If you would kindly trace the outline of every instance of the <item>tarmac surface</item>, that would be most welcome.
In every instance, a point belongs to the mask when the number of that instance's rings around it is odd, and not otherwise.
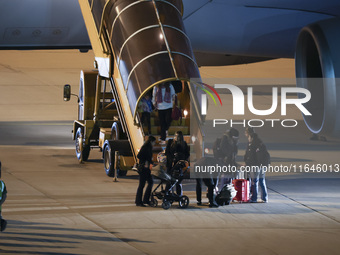
[[[133,172],[115,182],[105,175],[99,150],[91,150],[89,161],[80,165],[75,156],[74,145],[71,139],[72,121],[77,113],[76,99],[66,103],[62,101],[62,86],[68,82],[76,94],[80,68],[90,68],[93,61],[92,53],[82,54],[75,51],[32,51],[16,52],[0,51],[0,159],[2,163],[2,177],[8,189],[8,197],[3,207],[3,216],[8,222],[7,231],[0,233],[0,254],[288,254],[339,254],[340,218],[340,172],[336,171],[336,165],[340,163],[339,155],[340,147],[339,140],[309,141],[310,134],[301,121],[301,117],[293,116],[299,120],[299,127],[288,131],[281,127],[260,129],[258,133],[266,143],[271,155],[273,165],[296,166],[296,171],[267,173],[267,184],[269,191],[269,203],[237,203],[217,208],[208,208],[206,198],[203,206],[196,206],[195,181],[187,180],[183,183],[184,194],[190,197],[189,209],[179,209],[175,202],[169,210],[163,210],[160,206],[141,208],[133,205],[139,177]],[[285,77],[291,78],[293,69],[291,60],[278,60],[270,63],[266,62],[254,67],[250,65],[227,68],[206,68],[201,70],[203,76],[210,77],[232,73],[236,76],[245,73],[248,77],[265,75],[264,69],[273,69],[268,76],[281,77],[283,70]],[[241,164],[246,141],[241,132],[238,160]],[[327,165],[327,173],[321,173],[310,169],[318,164]],[[279,71],[274,71],[275,64]]]

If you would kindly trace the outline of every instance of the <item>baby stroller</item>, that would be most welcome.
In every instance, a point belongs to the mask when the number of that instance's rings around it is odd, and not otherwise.
[[[165,163],[161,163],[156,166],[152,168],[152,175],[156,178],[162,180],[158,185],[153,191],[151,195],[151,203],[155,208],[158,204],[157,199],[162,200],[162,208],[166,210],[170,208],[173,202],[178,202],[180,208],[184,208],[188,207],[189,203],[189,198],[184,195],[178,195],[172,191],[174,186],[181,183],[183,179],[183,175],[184,175],[188,168],[188,162],[184,160],[179,160],[172,168],[168,174],[167,171]],[[185,170],[183,173],[183,168]],[[162,189],[159,191],[158,189]]]

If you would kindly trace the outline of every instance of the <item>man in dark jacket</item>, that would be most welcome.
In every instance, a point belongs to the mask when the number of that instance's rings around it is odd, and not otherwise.
[[[208,189],[208,193],[209,207],[219,207],[215,200],[214,190],[215,186],[215,181],[212,175],[211,174],[210,178],[197,178],[196,181],[196,192],[197,204],[200,205],[202,204],[202,182],[206,185]],[[202,167],[206,167],[218,165],[223,165],[222,161],[213,157],[202,157],[202,158],[198,160],[195,164],[195,169],[196,167],[197,166]]]
[[[222,136],[220,144],[220,151],[221,157],[217,157],[218,159],[222,160],[224,165],[232,167],[237,167],[236,158],[238,151],[238,146],[239,132],[236,128],[232,128],[229,130]],[[222,174],[222,175],[220,179],[215,181],[216,185],[218,184],[220,190],[222,189],[224,185],[229,184],[231,184],[232,180],[234,177],[232,173],[227,173],[229,174]],[[213,156],[216,157],[215,155]]]

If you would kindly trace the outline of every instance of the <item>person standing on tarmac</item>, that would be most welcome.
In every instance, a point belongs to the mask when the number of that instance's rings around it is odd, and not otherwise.
[[[255,132],[254,128],[250,127],[246,127],[245,132],[246,133],[244,133],[247,139],[247,143],[248,141],[246,148],[245,152],[246,152],[244,156],[244,161],[246,164],[247,165],[246,159],[247,155],[248,151],[249,153],[251,143],[249,142],[249,138],[254,132],[255,134]],[[250,181],[248,182],[251,183],[251,177],[249,173],[245,173],[245,174],[244,178]]]
[[[214,187],[215,189],[215,183],[214,179],[212,175],[210,175],[209,178],[196,178],[196,193],[197,205],[202,205],[202,182],[207,186],[208,190],[207,196],[208,196],[209,203],[209,207],[219,207],[215,200]],[[220,165],[224,163],[220,160],[213,157],[201,157],[195,164],[195,170],[197,166],[198,167],[207,167],[211,166]],[[209,176],[204,176],[207,177]]]
[[[171,170],[176,164],[179,160],[188,160],[188,159],[190,155],[190,151],[189,147],[184,139],[184,137],[182,131],[177,131],[173,139],[169,139],[165,150],[165,154],[167,158],[167,171],[171,176]],[[182,185],[177,183],[176,187],[176,191],[177,195],[181,196],[182,194]]]
[[[255,166],[250,173],[251,179],[251,192],[252,194],[250,200],[251,203],[256,203],[258,194],[258,185],[260,185],[262,193],[262,201],[266,203],[268,202],[268,196],[265,179],[265,172],[263,168],[263,164],[259,160],[265,156],[259,155],[267,152],[266,148],[264,144],[261,140],[256,133],[250,133],[248,137],[249,144],[246,151],[244,158],[246,166]]]
[[[217,138],[215,142],[213,150],[215,158],[222,161],[223,165],[230,167],[237,167],[236,158],[238,151],[238,146],[239,132],[236,128],[232,128],[223,134],[222,138]],[[234,176],[232,172],[228,173],[223,173],[220,177],[220,179],[214,179],[215,185],[220,191],[223,187],[223,186],[227,184],[231,184],[232,180]]]
[[[153,184],[153,180],[150,167],[153,162],[152,161],[153,147],[157,139],[153,136],[149,136],[147,141],[144,143],[139,152],[137,156],[139,160],[139,168],[138,166],[139,172],[139,185],[137,190],[135,202],[137,207],[138,206],[144,207],[147,205],[145,204],[150,205],[150,197],[152,189]],[[148,181],[148,185],[146,189],[143,198],[143,190],[146,183]]]
[[[230,167],[237,166],[236,159],[236,158],[238,151],[238,146],[239,132],[236,128],[231,128],[231,129],[227,131],[225,135],[222,137],[221,144],[222,148],[224,146],[223,145],[228,148],[226,151],[227,152],[223,160],[225,165]],[[227,174],[223,181],[222,180],[222,185],[221,189],[225,184],[231,184],[233,178],[232,174]]]
[[[245,131],[245,135],[247,139],[248,143],[247,142],[246,153],[249,151],[249,148],[251,144],[249,141],[250,134],[251,135],[255,133],[254,129],[250,127],[246,127]],[[244,161],[246,161],[246,155],[245,154],[244,158],[245,156]]]
[[[1,179],[1,160],[0,163],[0,228],[1,232],[5,230],[6,228],[7,222],[3,219],[2,218],[1,212],[2,208],[2,205],[5,201],[7,197],[7,192],[5,184]]]

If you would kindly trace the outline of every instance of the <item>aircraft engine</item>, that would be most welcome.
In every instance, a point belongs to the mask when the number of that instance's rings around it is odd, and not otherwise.
[[[313,133],[331,136],[340,137],[340,19],[329,19],[312,24],[305,27],[300,32],[297,44],[295,59],[296,68],[297,86],[305,88],[310,91],[312,96],[310,101],[304,105],[311,112],[312,116],[303,116],[307,126]]]

